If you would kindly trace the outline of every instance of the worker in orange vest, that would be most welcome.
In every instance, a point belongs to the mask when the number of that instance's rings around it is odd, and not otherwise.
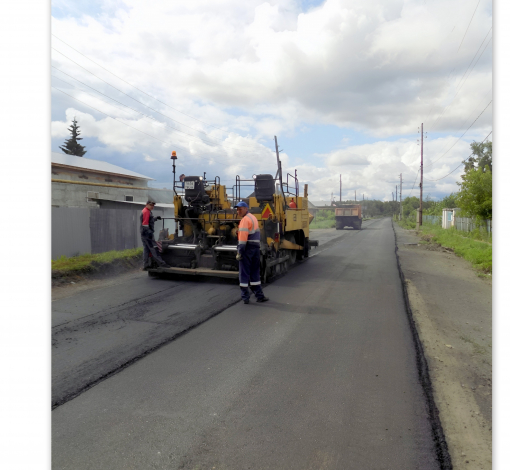
[[[261,287],[260,274],[260,232],[257,219],[249,211],[249,207],[245,202],[241,201],[236,205],[237,213],[241,219],[238,230],[238,252],[236,258],[239,262],[239,276],[241,292],[241,296],[245,304],[248,304],[250,297],[249,286],[256,297],[258,302],[264,302],[269,300],[264,294]]]

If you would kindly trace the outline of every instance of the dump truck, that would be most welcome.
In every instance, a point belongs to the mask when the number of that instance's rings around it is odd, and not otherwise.
[[[335,209],[335,220],[336,230],[344,229],[344,227],[351,227],[354,229],[359,230],[361,229],[362,221],[361,204],[344,204]]]
[[[151,276],[161,274],[202,275],[237,279],[239,272],[239,263],[236,259],[237,249],[237,233],[240,220],[234,207],[241,200],[248,204],[250,213],[257,218],[261,234],[261,280],[265,283],[272,277],[287,271],[290,265],[309,256],[310,248],[319,244],[309,238],[309,226],[313,218],[308,209],[308,186],[304,184],[304,193],[301,195],[296,171],[283,180],[280,161],[276,178],[269,174],[253,175],[252,179],[243,179],[237,174],[235,185],[229,189],[230,195],[218,176],[210,181],[201,176],[185,176],[181,182],[175,183],[175,163],[174,159],[174,217],[169,219],[175,219],[175,231],[171,234],[164,224],[158,239],[161,256],[169,267],[158,267],[154,261],[148,271]]]

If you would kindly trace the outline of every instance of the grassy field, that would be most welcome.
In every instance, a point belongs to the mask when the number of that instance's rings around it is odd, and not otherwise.
[[[311,224],[310,225],[310,229],[316,229],[335,228],[335,215],[334,211],[330,210],[318,210]]]
[[[310,225],[310,229],[320,229],[331,228],[335,228],[335,221],[327,220],[328,219],[315,222],[315,218]]]
[[[96,254],[86,254],[74,257],[67,257],[63,256],[55,260],[52,260],[52,272],[67,273],[88,272],[97,269],[98,267],[110,264],[119,260],[132,260],[141,257],[143,250],[142,248],[137,248],[119,251],[112,251]]]
[[[471,263],[475,269],[485,274],[492,274],[492,237],[483,232],[476,231],[471,233],[458,231],[454,228],[444,229],[437,225],[423,224],[420,231],[423,240],[427,242],[432,242],[453,250],[455,254],[465,259]],[[416,224],[404,220],[396,222],[403,228],[408,229],[415,229]]]

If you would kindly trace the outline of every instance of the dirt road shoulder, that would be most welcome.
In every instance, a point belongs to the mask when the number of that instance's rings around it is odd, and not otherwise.
[[[468,262],[437,245],[422,244],[414,231],[405,230],[394,224],[400,263],[404,276],[413,318],[424,350],[432,384],[434,396],[454,469],[492,469],[492,288],[491,281],[479,278]]]

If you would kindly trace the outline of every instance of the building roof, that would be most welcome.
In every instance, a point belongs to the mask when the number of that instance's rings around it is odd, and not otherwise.
[[[96,201],[103,201],[123,204],[132,205],[144,206],[146,205],[146,201],[140,202],[142,201],[128,201],[118,200],[110,198],[100,197],[89,197],[88,199]],[[174,204],[156,202],[155,208],[174,208]]]
[[[312,204],[312,205],[316,207],[331,206],[331,201],[323,201],[325,200],[317,201],[309,201],[311,200],[307,201]]]
[[[51,155],[51,163],[54,164],[78,168],[86,170],[108,173],[125,176],[138,179],[148,180],[152,180],[154,179],[143,175],[103,161],[70,155],[62,153],[52,152]]]

